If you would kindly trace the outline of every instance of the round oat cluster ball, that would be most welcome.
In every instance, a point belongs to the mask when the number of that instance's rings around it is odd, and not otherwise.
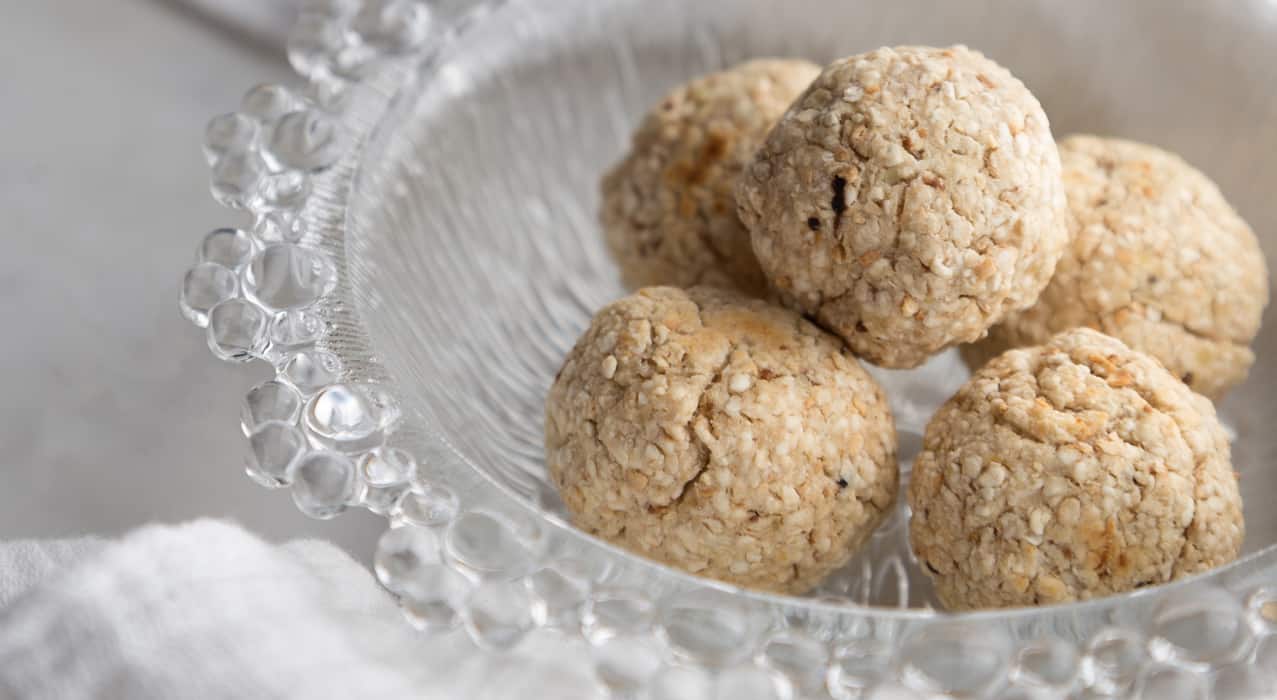
[[[1092,329],[1074,329],[1053,337],[1046,345],[1012,350],[990,361],[937,412],[925,431],[924,448],[915,461],[908,490],[912,545],[921,565],[933,577],[941,603],[952,609],[1019,606],[1081,600],[1162,583],[1227,563],[1238,555],[1244,531],[1240,496],[1226,437],[1209,400],[1189,389],[1152,358]]]
[[[885,394],[836,339],[788,310],[719,288],[645,288],[602,309],[569,355],[547,396],[546,450],[549,472],[578,528],[685,571],[757,589],[796,593],[807,590],[849,559],[891,508],[897,490],[896,435]]]
[[[734,189],[737,178],[767,133],[790,104],[819,72],[819,66],[803,60],[761,59],[694,80],[675,89],[645,117],[634,137],[630,153],[603,178],[601,219],[608,246],[621,268],[623,280],[630,289],[652,285],[690,286],[700,284],[737,288],[749,294],[762,295],[768,287],[752,251],[749,234],[737,218]]]
[[[739,181],[736,201],[763,270],[785,304],[805,312],[842,337],[861,358],[886,367],[914,367],[945,347],[975,340],[1009,311],[1030,305],[1048,281],[1066,242],[1059,158],[1044,111],[1029,90],[1008,71],[977,52],[958,46],[946,49],[923,47],[886,48],[831,63],[781,119]]]
[[[1257,333],[1269,293],[1265,261],[1254,234],[1208,178],[1175,155],[1144,144],[1092,136],[1075,136],[1060,142],[1066,195],[1071,216],[1071,240],[1052,280],[1033,307],[1011,315],[991,330],[987,339],[962,349],[964,357],[973,368],[1008,348],[1041,343],[1061,330],[1080,326],[1093,327],[1155,357],[1195,390],[1215,399],[1243,380],[1255,357],[1249,346]]]

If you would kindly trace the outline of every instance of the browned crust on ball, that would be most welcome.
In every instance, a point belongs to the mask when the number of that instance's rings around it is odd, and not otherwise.
[[[741,180],[736,194],[741,218],[749,228],[761,267],[786,304],[813,316],[821,325],[842,336],[860,357],[886,367],[912,367],[949,346],[975,340],[1009,311],[1030,305],[1050,277],[1066,239],[1059,158],[1045,113],[1028,89],[1008,71],[977,52],[958,46],[950,48],[910,47],[886,48],[833,62],[776,125]]]
[[[1063,329],[1080,326],[1093,327],[1159,359],[1169,370],[1199,392],[1216,399],[1244,379],[1255,358],[1249,346],[1258,332],[1269,293],[1265,260],[1253,232],[1228,203],[1214,183],[1176,155],[1145,144],[1091,136],[1073,136],[1059,143],[1071,221],[1071,240],[1053,278],[1035,305],[992,328],[987,339],[962,350],[967,363],[976,367],[1007,348],[1040,343]]]
[[[923,567],[931,573],[940,601],[950,609],[1021,606],[1082,600],[1161,583],[1222,565],[1237,557],[1244,535],[1241,501],[1226,436],[1208,399],[1190,390],[1152,358],[1094,330],[1076,329],[1055,336],[1047,345],[1013,350],[990,361],[937,412],[925,431],[924,448],[915,461],[908,490],[911,544]]]
[[[717,288],[647,288],[602,309],[569,355],[546,400],[546,448],[549,473],[578,527],[640,554],[693,573],[763,590],[802,593],[847,561],[889,511],[897,489],[896,435],[885,395],[838,340],[788,310]]]
[[[759,297],[767,291],[766,281],[752,251],[749,234],[737,217],[734,190],[737,178],[777,119],[819,72],[819,67],[804,60],[760,59],[693,80],[675,89],[647,114],[634,136],[630,152],[603,178],[601,220],[609,248],[620,266],[624,283],[631,289],[653,285],[690,286],[702,284],[734,288]]]

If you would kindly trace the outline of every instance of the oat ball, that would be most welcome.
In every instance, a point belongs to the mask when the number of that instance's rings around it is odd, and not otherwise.
[[[890,510],[897,490],[896,435],[885,394],[839,341],[791,311],[720,288],[645,288],[602,309],[568,356],[547,397],[546,451],[549,473],[577,527],[638,553],[689,572],[756,589],[795,593],[806,591],[848,560]]]
[[[886,48],[833,62],[777,124],[738,183],[737,204],[762,267],[783,302],[810,315],[843,338],[860,357],[885,367],[911,368],[948,346],[975,340],[1009,311],[1030,305],[1050,277],[1066,240],[1058,154],[1044,111],[1026,87],[1008,71],[977,52],[958,46],[946,49],[923,47]]]
[[[819,66],[802,60],[767,59],[748,62],[725,71],[698,78],[675,89],[645,117],[634,136],[630,153],[603,178],[601,220],[608,245],[621,270],[624,283],[631,289],[651,285],[691,286],[698,284],[731,287],[757,296],[766,293],[766,283],[752,250],[749,235],[737,217],[734,190],[737,178],[767,133],[788,106],[819,73]]]
[[[1255,357],[1249,346],[1257,333],[1268,296],[1267,269],[1255,235],[1208,178],[1175,155],[1144,144],[1092,136],[1074,136],[1059,143],[1070,216],[1071,239],[1051,281],[1033,307],[1010,315],[980,343],[963,348],[963,356],[973,368],[1008,348],[1042,343],[1060,330],[1081,326],[1093,327],[1155,357],[1196,391],[1216,399],[1244,379]]]
[[[1152,358],[1092,329],[1074,329],[1055,336],[1045,345],[1012,350],[990,361],[937,412],[926,429],[923,450],[915,461],[907,494],[912,511],[910,534],[915,555],[934,580],[940,601],[950,609],[1021,606],[1082,600],[1158,584],[1225,564],[1237,557],[1243,537],[1242,505],[1226,437],[1209,400],[1192,391]]]

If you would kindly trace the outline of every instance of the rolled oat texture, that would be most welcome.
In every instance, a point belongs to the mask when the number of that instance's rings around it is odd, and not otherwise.
[[[547,397],[546,450],[549,473],[577,527],[642,555],[693,573],[760,590],[796,593],[806,591],[849,559],[890,510],[897,490],[896,435],[885,394],[838,340],[787,309],[722,289],[654,287],[641,290],[602,309],[567,358]]]
[[[962,349],[964,358],[973,368],[1010,347],[1038,344],[1066,328],[1084,326],[1098,329],[1158,358],[1169,370],[1199,392],[1216,399],[1244,379],[1255,357],[1249,346],[1258,332],[1269,294],[1266,264],[1253,232],[1228,203],[1212,181],[1177,156],[1149,145],[1092,136],[1074,136],[1059,143],[1070,215],[1071,240],[1050,284],[1033,307],[1010,315],[982,341]]]
[[[1046,345],[1012,350],[988,362],[937,413],[926,428],[923,450],[915,461],[908,490],[911,544],[919,562],[932,576],[941,602],[950,609],[1026,606],[1088,599],[1154,585],[1223,565],[1237,557],[1244,534],[1241,499],[1226,437],[1210,401],[1187,387],[1152,358],[1092,329],[1074,329],[1055,336]]]
[[[821,325],[843,337],[859,357],[886,367],[913,367],[947,347],[977,339],[1009,311],[1030,305],[1049,279],[1065,243],[1064,204],[1058,155],[1046,116],[1036,98],[1010,72],[976,52],[957,45],[946,49],[923,47],[886,48],[831,63],[778,123],[739,182],[736,202],[763,270],[784,303],[812,316]]]
[[[631,289],[652,285],[690,286],[702,284],[735,288],[757,296],[766,293],[766,283],[752,250],[748,233],[737,217],[734,195],[735,182],[770,128],[821,69],[804,60],[759,59],[697,79],[676,88],[646,115],[634,136],[629,153],[603,178],[601,220],[609,248],[621,268],[624,283]]]

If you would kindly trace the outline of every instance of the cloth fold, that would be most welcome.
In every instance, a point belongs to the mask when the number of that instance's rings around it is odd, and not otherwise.
[[[413,697],[409,657],[422,641],[398,620],[394,604],[359,566],[330,544],[301,542],[274,548],[233,525],[210,520],[174,527],[150,526],[118,542],[13,543],[0,550],[7,572],[0,600],[11,599],[0,615],[0,697],[31,698],[120,697],[350,697],[354,696]],[[87,554],[87,560],[68,566],[71,559]],[[51,576],[37,583],[40,568]],[[10,596],[18,585],[27,590]]]
[[[442,638],[419,635],[404,622],[393,599],[383,591],[364,567],[330,544],[310,540],[272,546],[230,523],[206,520],[178,526],[147,526],[114,543],[98,539],[0,543],[0,699],[154,698],[523,698],[531,685],[549,692],[543,697],[598,698],[586,666],[573,663],[561,640],[544,640],[517,656],[485,654],[474,648],[460,630]]]
[[[103,543],[98,538],[88,537],[79,539],[46,541],[32,540],[23,540],[0,544],[0,610],[6,608],[12,601],[34,585],[44,580],[55,572],[100,549]]]

